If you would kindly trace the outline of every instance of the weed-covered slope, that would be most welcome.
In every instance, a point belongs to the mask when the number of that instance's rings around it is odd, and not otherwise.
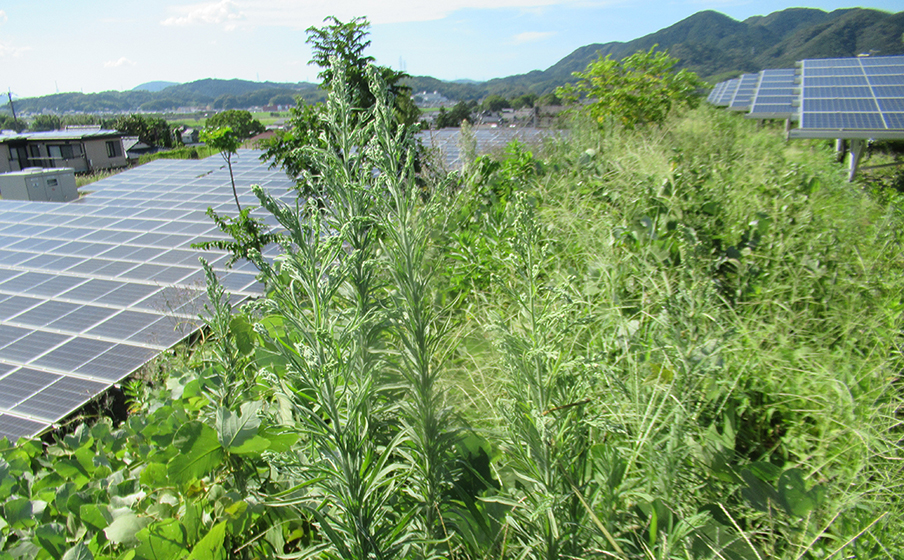
[[[317,196],[285,207],[256,188],[261,204],[277,217],[284,254],[273,262],[263,259],[252,241],[238,239],[233,248],[258,264],[267,295],[240,310],[232,310],[212,277],[207,338],[187,359],[164,369],[157,384],[130,384],[131,416],[123,423],[88,419],[48,446],[35,441],[0,445],[0,555],[18,558],[545,558],[758,558],[893,557],[902,555],[899,392],[902,293],[899,206],[880,203],[861,185],[847,184],[825,145],[783,143],[780,133],[706,107],[637,132],[575,125],[567,139],[536,151],[514,144],[502,158],[478,158],[459,173],[430,179],[425,165],[417,175],[410,137],[393,124],[391,104],[372,74],[376,106],[355,112],[341,77],[325,106],[324,145],[301,148],[311,168],[306,189]]]
[[[483,400],[478,419],[498,401],[527,400],[531,421],[522,427],[503,413],[496,425],[509,432],[497,465],[522,477],[514,486],[533,500],[522,536],[563,533],[562,526],[589,522],[584,513],[611,533],[626,554],[669,556],[688,546],[695,554],[732,557],[796,557],[840,552],[882,556],[900,545],[898,417],[902,286],[899,206],[876,203],[867,184],[846,184],[826,145],[783,143],[780,129],[760,129],[736,116],[702,108],[658,128],[632,133],[621,130],[574,130],[569,142],[547,147],[543,159],[515,149],[504,164],[488,173],[487,161],[477,161],[468,172],[473,184],[450,240],[451,285],[461,286],[463,312],[471,328],[461,351],[461,376]],[[547,466],[552,486],[533,476],[545,458],[517,459],[524,442],[554,450],[556,464]],[[544,527],[535,510],[551,507],[562,525]],[[524,384],[548,388],[551,398],[523,394]],[[587,440],[579,444],[563,438],[581,430]],[[498,344],[491,349],[481,339],[495,331]],[[576,465],[595,474],[566,473]],[[566,507],[576,495],[581,504]]]

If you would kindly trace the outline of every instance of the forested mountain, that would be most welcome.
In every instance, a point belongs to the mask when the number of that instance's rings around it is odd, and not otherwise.
[[[412,76],[406,83],[415,91],[437,91],[454,100],[480,99],[490,94],[512,97],[531,92],[542,95],[570,80],[574,71],[580,71],[599,55],[621,58],[656,45],[681,60],[680,66],[694,71],[713,82],[742,73],[789,66],[802,58],[845,57],[865,53],[888,55],[904,53],[904,11],[894,14],[861,8],[843,9],[827,12],[806,8],[793,8],[763,16],[756,16],[740,22],[714,11],[699,12],[669,27],[629,42],[612,42],[581,47],[547,69],[481,82],[447,82],[426,76]],[[199,107],[217,109],[243,108],[273,104],[289,104],[298,95],[310,103],[323,100],[323,92],[314,84],[205,79],[189,83],[173,85],[154,92],[150,87],[124,92],[104,92],[96,94],[67,93],[17,100],[17,110],[21,112],[130,112],[134,111],[153,112],[172,110],[181,107]]]

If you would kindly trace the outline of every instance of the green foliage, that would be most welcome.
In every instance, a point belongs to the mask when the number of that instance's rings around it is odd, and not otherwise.
[[[444,107],[441,107],[437,116],[434,126],[438,129],[449,127],[459,127],[464,120],[473,124],[472,109],[469,104],[462,102],[458,102],[451,110],[447,112]]]
[[[146,116],[137,114],[132,114],[118,118],[113,125],[116,130],[126,135],[138,137],[139,141],[150,146],[159,146],[169,148],[173,146],[173,137],[168,123],[163,118]]]
[[[35,117],[28,126],[29,130],[36,132],[58,130],[63,128],[61,116],[50,114],[42,114]]]
[[[436,184],[416,176],[411,138],[394,120],[392,99],[373,70],[368,77],[375,104],[362,117],[340,70],[320,116],[323,142],[299,147],[308,165],[304,179],[321,197],[286,205],[256,186],[252,190],[279,227],[279,237],[223,219],[233,244],[219,247],[258,265],[265,294],[235,310],[209,266],[204,343],[156,384],[135,391],[130,418],[116,427],[108,419],[79,425],[53,442],[0,442],[0,555],[38,558],[605,558],[764,558],[901,557],[904,552],[900,434],[902,300],[899,199],[894,190],[851,188],[823,143],[786,144],[780,128],[764,128],[707,107],[671,115],[657,128],[577,123],[568,138],[534,150],[512,143],[502,158],[479,157]],[[260,254],[269,241],[283,249],[272,261]]]
[[[480,109],[485,111],[498,112],[505,108],[511,108],[512,104],[505,98],[497,94],[493,94],[488,96],[481,101]]]
[[[208,127],[201,131],[200,138],[202,142],[219,151],[227,165],[229,171],[234,198],[238,210],[241,214],[242,210],[238,197],[232,167],[232,158],[241,146],[241,139],[230,126],[225,126],[214,128]]]
[[[400,82],[406,75],[386,67],[372,65],[373,57],[363,55],[370,42],[367,38],[369,24],[366,19],[359,17],[345,24],[334,17],[327,17],[323,27],[312,27],[307,30],[309,43],[312,47],[313,57],[310,62],[323,69],[318,75],[322,80],[321,87],[331,93],[340,83],[337,78],[341,76],[341,87],[355,109],[346,124],[353,125],[359,119],[367,119],[377,99],[370,89],[369,72],[376,72],[380,81],[389,93],[392,100],[394,120],[408,133],[410,126],[417,122],[419,112],[411,99],[409,88]],[[262,159],[271,160],[285,169],[289,174],[300,178],[299,185],[305,195],[318,194],[314,191],[306,190],[306,183],[300,176],[317,168],[316,163],[309,158],[307,147],[311,145],[323,150],[333,144],[322,136],[328,130],[324,122],[330,117],[320,105],[314,106],[301,104],[289,110],[288,132],[277,135],[269,144]]]
[[[239,141],[244,140],[265,131],[265,127],[257,120],[252,117],[251,113],[245,110],[233,110],[222,111],[211,116],[207,120],[205,124],[206,128],[212,131],[224,128],[230,128]]]
[[[573,85],[567,85],[557,90],[557,94],[570,103],[575,103],[581,95],[590,98],[589,114],[602,125],[611,119],[629,128],[645,124],[661,124],[675,106],[695,106],[698,101],[698,92],[705,84],[692,72],[683,69],[676,72],[674,68],[678,60],[669,56],[665,51],[655,51],[655,44],[649,51],[636,53],[620,61],[607,56],[589,64],[585,71],[572,74],[579,80]]]
[[[0,130],[13,130],[17,132],[21,132],[27,128],[27,124],[22,120],[14,119],[12,115],[0,114]]]

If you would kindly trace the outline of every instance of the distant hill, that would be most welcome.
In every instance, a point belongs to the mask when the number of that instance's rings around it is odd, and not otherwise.
[[[153,81],[141,84],[131,89],[134,91],[141,91],[158,92],[166,88],[172,86],[179,84],[175,82],[159,81]]]
[[[842,9],[829,12],[806,8],[791,8],[764,16],[756,16],[740,22],[714,11],[699,12],[667,28],[628,42],[610,42],[580,47],[549,68],[483,82],[465,80],[443,81],[427,76],[412,76],[406,82],[415,92],[436,91],[451,99],[470,100],[496,93],[509,98],[531,92],[542,95],[573,79],[572,72],[581,71],[600,55],[619,59],[641,50],[648,50],[655,45],[681,60],[680,65],[713,82],[747,72],[755,72],[762,69],[790,67],[795,61],[806,58],[847,57],[865,53],[880,55],[904,54],[904,12],[890,13],[860,8]],[[205,79],[188,83],[150,82],[127,92],[104,92],[96,94],[67,93],[17,100],[17,112],[161,112],[183,107],[223,109],[291,103],[297,95],[309,103],[321,102],[325,93],[316,84],[257,82],[234,80]]]
[[[879,55],[904,54],[904,11],[895,14],[859,8],[836,10],[829,13],[816,9],[793,8],[763,16],[756,16],[740,22],[714,11],[699,12],[667,28],[631,41],[589,45],[579,48],[546,70],[491,80],[483,84],[486,92],[509,96],[531,91],[541,95],[572,79],[571,72],[582,70],[600,55],[621,59],[640,50],[648,50],[655,45],[681,60],[679,67],[689,69],[714,82],[729,76],[771,68],[785,68],[804,58],[848,57],[864,53]]]

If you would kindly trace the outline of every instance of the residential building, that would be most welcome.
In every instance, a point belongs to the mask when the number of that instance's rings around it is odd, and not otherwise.
[[[4,134],[0,134],[0,172],[18,171],[31,167],[56,168],[68,167],[74,169],[76,173],[128,166],[128,162],[119,131],[89,128],[71,128],[66,130]]]

